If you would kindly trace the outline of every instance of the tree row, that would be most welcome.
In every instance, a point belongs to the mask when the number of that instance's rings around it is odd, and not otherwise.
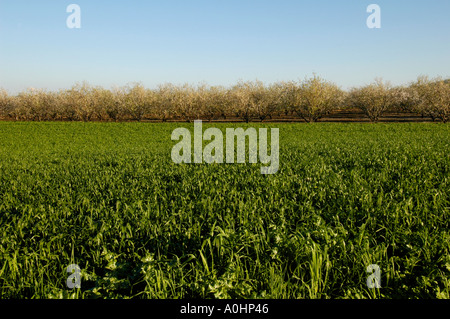
[[[245,122],[266,120],[275,117],[294,116],[309,122],[315,122],[335,111],[348,108],[359,109],[373,122],[377,122],[387,110],[394,110],[401,112],[415,112],[432,119],[447,122],[450,116],[450,81],[439,78],[432,79],[422,76],[408,86],[393,86],[379,79],[370,84],[344,91],[337,85],[315,75],[300,81],[280,82],[267,85],[260,81],[239,82],[231,87],[187,84],[183,85],[163,84],[154,89],[149,89],[138,83],[114,89],[107,89],[90,85],[86,82],[75,85],[69,89],[53,92],[37,89],[29,89],[14,95],[8,95],[5,90],[0,90],[0,118],[10,120],[52,121],[58,120],[73,121],[89,121],[158,120],[162,121],[175,120],[190,122],[197,119],[208,121],[222,119],[237,118]]]

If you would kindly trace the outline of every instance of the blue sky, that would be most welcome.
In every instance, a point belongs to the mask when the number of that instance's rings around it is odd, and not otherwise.
[[[345,88],[367,84],[379,76],[396,84],[406,84],[422,75],[450,77],[450,0],[385,0],[346,0],[342,1],[314,0],[280,0],[274,1],[258,0],[198,0],[122,1],[0,0],[0,86],[13,93],[31,87],[53,90],[69,87],[84,80],[108,88],[141,81],[146,87],[154,87],[160,83],[171,82],[176,84],[205,82],[211,84],[231,85],[239,80],[261,80],[267,83],[302,79],[315,73]],[[366,27],[367,5],[375,3],[381,7],[381,29],[370,29]],[[68,29],[66,7],[73,2],[81,7],[81,29]]]

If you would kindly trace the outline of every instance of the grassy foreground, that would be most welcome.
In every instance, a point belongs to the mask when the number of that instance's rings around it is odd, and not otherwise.
[[[172,130],[179,126],[192,127],[186,124],[105,123],[24,123],[0,122],[0,298],[357,298],[450,298],[450,130],[448,125],[419,123],[397,124],[214,124],[224,131],[226,127],[278,127],[280,131],[280,169],[276,175],[260,175],[261,164],[185,164],[172,164],[170,153],[174,142],[170,139]],[[81,289],[69,290],[66,285],[69,264],[78,264],[81,269]],[[382,289],[368,289],[366,268],[372,264],[380,265]]]

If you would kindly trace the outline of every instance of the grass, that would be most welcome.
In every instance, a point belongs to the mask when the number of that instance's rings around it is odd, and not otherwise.
[[[276,175],[260,175],[261,164],[177,165],[171,162],[170,151],[175,142],[170,140],[172,130],[181,125],[192,128],[189,124],[104,123],[72,123],[0,122],[0,298],[449,298],[450,290],[450,200],[449,195],[450,133],[447,125],[424,123],[387,124],[213,124],[224,131],[226,127],[278,127],[280,131],[280,169]],[[66,285],[69,264],[78,264],[82,270],[81,289],[69,290]],[[380,265],[382,289],[368,289],[366,267],[372,264]]]

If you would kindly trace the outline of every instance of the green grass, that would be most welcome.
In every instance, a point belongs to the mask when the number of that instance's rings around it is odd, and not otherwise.
[[[448,125],[432,124],[215,124],[224,131],[226,127],[280,127],[280,169],[276,175],[260,175],[261,164],[175,165],[169,154],[174,143],[170,138],[172,130],[181,125],[192,128],[189,124],[103,123],[15,123],[1,122],[0,127],[0,298],[358,298],[450,298],[450,206],[449,202],[450,130]],[[76,263],[82,268],[82,288],[73,290],[66,288],[67,266]],[[381,289],[368,289],[366,267],[377,263],[381,269]]]

